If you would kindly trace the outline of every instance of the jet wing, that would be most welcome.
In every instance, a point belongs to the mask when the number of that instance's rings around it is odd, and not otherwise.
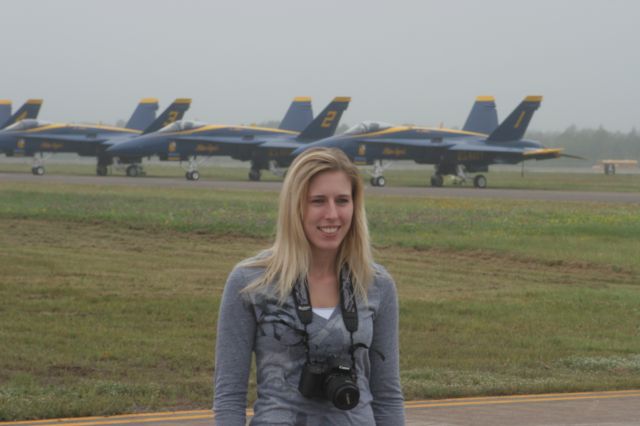
[[[525,151],[521,148],[514,148],[491,145],[487,145],[455,144],[450,147],[449,150],[454,151],[477,152],[497,153],[512,154],[523,154]]]
[[[454,144],[450,141],[442,142],[434,142],[429,139],[423,138],[408,139],[402,138],[403,139],[395,138],[373,138],[369,139],[357,139],[358,142],[369,144],[393,145],[400,147],[404,146],[411,147],[434,148],[448,148]]]
[[[260,148],[271,149],[289,149],[294,150],[300,147],[302,144],[298,142],[289,141],[275,140],[270,140],[260,144]]]
[[[561,148],[549,148],[527,149],[509,147],[505,147],[493,145],[481,145],[460,144],[450,147],[450,151],[481,152],[518,156],[521,156],[527,159],[544,159],[555,158],[563,156]]]
[[[26,135],[21,139],[36,141],[58,142],[65,143],[63,142],[74,143],[78,142],[85,143],[94,143],[98,144],[104,142],[109,139],[103,138],[90,138],[86,136],[82,135],[37,135]]]
[[[253,139],[238,137],[223,137],[193,136],[189,135],[187,136],[177,136],[174,140],[186,142],[199,143],[206,143],[223,145],[246,146],[257,146],[262,144],[267,141],[263,139]]]

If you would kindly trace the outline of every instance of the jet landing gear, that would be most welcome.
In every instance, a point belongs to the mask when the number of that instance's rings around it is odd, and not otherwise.
[[[480,174],[481,175],[476,175],[473,179],[473,184],[475,188],[479,188],[481,189],[486,188],[487,184],[487,180],[484,175]],[[442,187],[444,182],[444,175],[436,174],[430,177],[430,183],[432,187]],[[459,185],[463,185],[465,181],[458,180],[454,182]]]
[[[113,158],[108,156],[100,155],[99,155],[97,159],[96,174],[98,176],[106,176],[109,172],[109,168],[113,163]]]
[[[186,179],[189,180],[195,181],[199,180],[200,176],[198,171],[197,170],[193,170],[191,171],[187,171],[185,174]]]
[[[108,166],[99,164],[96,168],[96,172],[97,176],[106,176],[108,173]]]
[[[474,186],[474,187],[479,188],[486,188],[487,184],[487,180],[485,176],[480,174],[481,175],[476,175],[473,180]]]
[[[250,181],[260,181],[261,177],[261,172],[260,170],[255,168],[251,168],[248,174],[248,177]]]
[[[444,182],[444,175],[451,175],[453,178],[453,183],[456,185],[464,185],[470,178],[467,174],[467,168],[463,165],[437,165],[435,173],[430,179],[430,183],[432,187],[442,187]],[[487,187],[487,179],[483,174],[478,174],[473,179],[473,187],[482,189]],[[487,168],[475,170],[476,171],[487,171]]]
[[[185,174],[185,178],[190,181],[198,181],[200,178],[200,174],[198,170],[199,165],[206,161],[207,157],[202,160],[198,161],[195,156],[188,159],[188,165]]]
[[[146,175],[146,174],[141,164],[132,164],[126,167],[126,175],[130,177],[137,177]]]
[[[371,176],[370,182],[372,186],[377,187],[384,187],[386,184],[386,179],[383,175],[384,170],[385,170],[391,165],[390,161],[383,165],[382,160],[375,160],[373,166],[373,170]]]
[[[440,174],[434,174],[430,179],[430,183],[432,187],[442,187],[443,185],[444,179],[442,175]]]
[[[33,159],[31,171],[34,176],[43,176],[45,173],[44,163],[46,159],[50,158],[50,155],[45,158],[43,153],[41,153],[39,158],[37,158],[34,154],[34,159]]]

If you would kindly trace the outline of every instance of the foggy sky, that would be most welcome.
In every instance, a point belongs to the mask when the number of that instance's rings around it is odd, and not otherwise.
[[[293,96],[312,96],[316,114],[335,96],[352,96],[352,101],[342,120],[349,124],[370,120],[428,125],[462,126],[476,95],[495,95],[501,121],[525,95],[544,95],[544,100],[530,127],[537,130],[562,130],[572,124],[627,132],[634,126],[640,129],[640,47],[640,1],[553,0],[519,1],[430,1],[290,0],[276,1],[55,0],[0,2],[3,39],[0,69],[0,99],[13,99],[14,109],[29,97],[44,97],[40,118],[55,121],[114,122],[129,116],[140,97],[158,97],[162,108],[177,96],[194,98],[186,117],[221,124],[248,123],[281,118]]]

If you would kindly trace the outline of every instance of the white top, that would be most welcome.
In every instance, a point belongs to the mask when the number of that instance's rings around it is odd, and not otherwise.
[[[329,319],[335,309],[335,307],[325,308],[316,308],[312,307],[313,314],[314,313],[326,319]]]

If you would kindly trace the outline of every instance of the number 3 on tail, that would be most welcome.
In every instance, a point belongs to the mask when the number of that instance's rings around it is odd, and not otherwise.
[[[331,126],[337,115],[336,111],[329,111],[326,116],[321,125],[322,128],[327,128]]]

